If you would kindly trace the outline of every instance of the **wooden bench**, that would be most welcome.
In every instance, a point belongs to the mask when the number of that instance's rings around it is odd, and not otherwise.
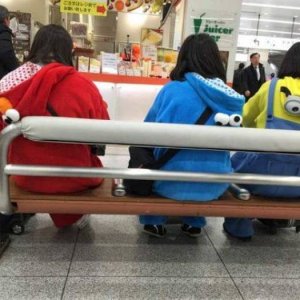
[[[281,130],[262,130],[239,128],[222,128],[214,126],[200,126],[173,124],[121,122],[63,118],[39,117],[28,117],[22,119],[19,123],[11,125],[2,131],[0,137],[0,211],[8,213],[18,212],[29,213],[71,213],[152,215],[185,216],[253,217],[265,218],[300,219],[300,205],[299,201],[269,199],[254,197],[248,201],[243,201],[236,199],[229,193],[225,194],[220,200],[207,202],[182,202],[165,199],[154,196],[145,198],[133,197],[112,197],[112,178],[119,178],[151,180],[177,180],[181,181],[250,184],[261,184],[295,186],[300,186],[300,178],[295,176],[269,176],[253,174],[226,174],[177,172],[137,169],[87,168],[17,165],[11,165],[6,161],[10,143],[18,136],[22,135],[29,140],[40,142],[53,142],[89,144],[128,145],[171,148],[224,150],[269,152],[299,154],[300,144],[300,131],[285,131],[283,135]],[[31,193],[21,190],[8,180],[10,175],[37,176],[84,177],[103,177],[107,178],[101,187],[83,192],[71,194],[50,195]]]
[[[300,213],[299,202],[288,200],[265,199],[260,197],[253,197],[247,201],[239,200],[233,197],[230,193],[226,193],[222,198],[216,201],[202,202],[183,202],[170,200],[154,196],[142,198],[133,196],[115,197],[112,194],[113,185],[112,180],[106,179],[100,187],[86,191],[72,194],[62,194],[58,195],[30,193],[20,189],[11,180],[10,185],[10,198],[18,213],[73,213],[96,214],[152,215],[183,216],[204,216],[227,217],[248,217],[271,218],[280,218],[278,219],[291,218],[300,219]]]

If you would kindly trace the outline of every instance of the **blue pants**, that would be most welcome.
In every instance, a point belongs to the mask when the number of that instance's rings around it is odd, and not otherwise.
[[[232,165],[236,173],[242,173],[265,174],[273,175],[300,176],[300,156],[292,156],[268,154],[247,153],[243,152],[237,152],[232,158]],[[300,187],[275,186],[253,185],[245,185],[244,187],[249,190],[252,194],[270,197],[298,198],[300,195]],[[227,231],[234,236],[239,237],[248,237],[254,235],[254,231],[251,219],[229,218],[225,218],[224,226]]]
[[[144,225],[148,224],[149,225],[162,225],[166,223],[168,219],[168,217],[162,216],[157,216],[143,215],[139,217],[140,223]],[[183,223],[193,227],[201,228],[205,226],[206,224],[206,219],[203,217],[182,217],[182,219]]]

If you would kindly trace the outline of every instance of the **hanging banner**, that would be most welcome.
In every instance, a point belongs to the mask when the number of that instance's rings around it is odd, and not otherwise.
[[[60,5],[60,11],[64,13],[82,14],[98,16],[107,16],[107,4],[106,2],[86,0],[61,0]]]

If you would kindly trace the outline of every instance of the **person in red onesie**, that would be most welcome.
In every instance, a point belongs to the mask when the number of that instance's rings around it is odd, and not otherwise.
[[[80,74],[73,68],[72,57],[73,44],[70,35],[63,27],[55,25],[48,25],[41,28],[35,36],[27,62],[17,69],[4,77],[0,82],[0,102],[4,99],[20,114],[20,118],[28,116],[51,116],[96,119],[109,119],[107,107],[95,85]],[[19,137],[12,143],[9,154],[9,163],[16,164],[51,165],[87,167],[102,167],[101,161],[92,151],[91,146],[85,145],[75,145],[52,143],[36,143]],[[102,182],[102,178],[69,178],[14,176],[13,179],[19,187],[28,191],[40,193],[65,193],[81,191],[99,186]],[[80,221],[83,215],[59,214],[50,214],[57,227],[68,226]],[[6,125],[3,122],[2,127]]]

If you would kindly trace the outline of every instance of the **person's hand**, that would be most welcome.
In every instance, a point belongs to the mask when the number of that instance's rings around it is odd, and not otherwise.
[[[248,89],[245,93],[245,96],[248,97],[252,94],[251,93]]]

